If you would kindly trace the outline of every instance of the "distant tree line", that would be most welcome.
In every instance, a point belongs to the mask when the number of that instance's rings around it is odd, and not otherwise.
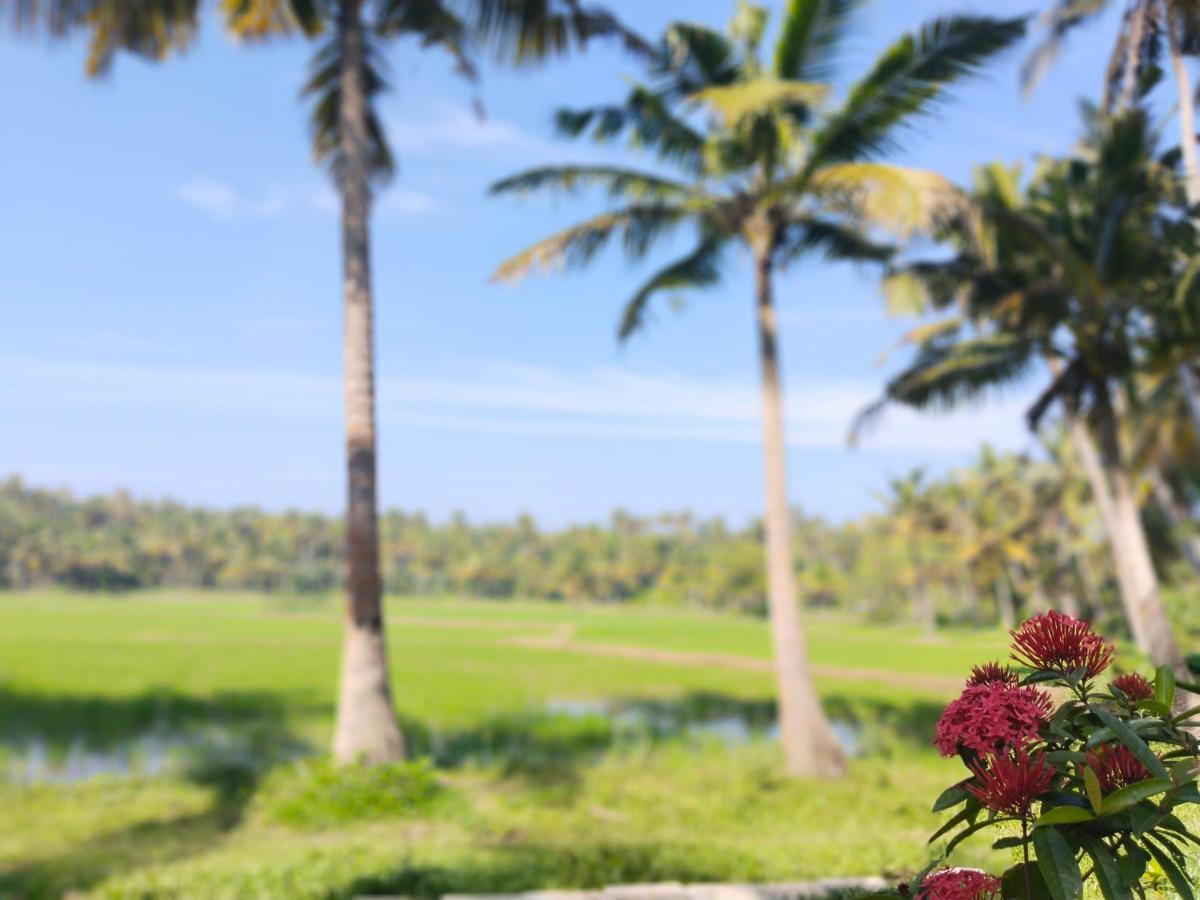
[[[931,628],[942,623],[1009,623],[1022,614],[1052,607],[1122,625],[1116,581],[1088,484],[1061,443],[1049,442],[1045,461],[984,449],[973,463],[935,479],[917,471],[895,479],[878,498],[881,510],[841,524],[793,512],[796,574],[802,601],[810,607],[834,608],[880,620],[913,619]],[[388,510],[380,518],[384,586],[390,594],[619,603],[642,602],[764,613],[766,605],[760,522],[735,529],[720,518],[700,518],[687,512],[646,517],[615,511],[607,522],[544,531],[528,515],[504,524],[474,524],[460,514],[438,524],[423,515]],[[57,587],[102,591],[178,587],[320,594],[342,586],[343,524],[334,516],[294,511],[271,513],[252,508],[214,510],[166,500],[136,499],[124,491],[78,499],[66,490],[34,489],[15,477],[0,483],[0,586],[10,588]],[[1194,582],[1192,534],[1176,530],[1148,492],[1145,515],[1160,570],[1180,586]]]

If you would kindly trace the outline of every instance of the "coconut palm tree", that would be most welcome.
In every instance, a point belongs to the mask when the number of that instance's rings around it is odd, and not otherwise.
[[[1101,110],[1105,115],[1130,108],[1163,77],[1158,64],[1165,54],[1174,81],[1180,133],[1179,153],[1183,168],[1185,192],[1193,213],[1200,204],[1200,154],[1197,147],[1195,93],[1185,58],[1200,52],[1200,2],[1196,0],[1135,0],[1127,6],[1106,68]],[[1058,53],[1067,34],[1110,10],[1112,0],[1055,0],[1044,16],[1046,36],[1026,60],[1021,77],[1027,90],[1034,88]],[[1200,382],[1194,370],[1200,341],[1179,342],[1171,363],[1193,428],[1200,434]]]
[[[813,689],[797,611],[786,484],[782,386],[774,291],[776,274],[802,257],[816,253],[828,259],[881,260],[890,252],[866,232],[872,225],[885,224],[900,230],[920,224],[947,195],[945,183],[934,174],[879,162],[908,125],[935,106],[948,89],[1023,34],[1023,20],[959,17],[937,20],[892,45],[838,103],[827,81],[837,72],[845,37],[858,20],[860,0],[789,0],[771,56],[760,53],[767,21],[765,9],[741,2],[726,34],[695,24],[674,24],[663,38],[650,85],[636,84],[622,104],[559,113],[558,123],[565,133],[611,140],[624,137],[678,177],[615,166],[549,166],[523,172],[493,186],[494,194],[547,190],[571,193],[601,187],[614,200],[614,208],[535,244],[499,266],[496,278],[512,281],[537,268],[585,265],[618,234],[632,260],[646,257],[667,235],[694,231],[695,247],[654,274],[625,305],[617,333],[624,340],[644,326],[652,300],[663,294],[711,287],[719,281],[732,246],[746,247],[752,259],[762,396],[769,601],[780,701],[782,736],[790,772],[815,774],[841,771],[843,758]]]
[[[370,243],[370,216],[373,196],[394,172],[394,160],[375,105],[387,87],[383,53],[391,42],[406,38],[447,51],[462,75],[474,77],[474,51],[485,50],[512,64],[528,64],[601,37],[617,38],[630,50],[649,55],[650,47],[603,8],[582,6],[579,0],[336,0],[325,4],[308,0],[222,0],[218,11],[233,34],[250,40],[298,34],[319,42],[304,93],[311,102],[314,157],[330,169],[340,196],[344,321],[344,394],[347,485],[346,546],[347,599],[334,754],[341,761],[385,762],[401,758],[405,749],[392,704],[384,631],[377,510],[375,380]],[[155,59],[187,46],[198,27],[200,0],[87,0],[83,2],[15,0],[13,23],[21,32],[65,36],[74,30],[87,30],[91,36],[88,71],[105,72],[116,50],[127,50]]]
[[[1175,296],[1189,261],[1200,248],[1194,226],[1177,212],[1185,205],[1177,177],[1155,157],[1155,136],[1143,111],[1135,108],[1116,118],[1093,117],[1090,132],[1078,156],[1044,163],[1032,184],[1022,187],[1018,172],[997,165],[980,170],[972,204],[948,222],[943,235],[958,251],[951,257],[905,265],[899,277],[918,284],[933,306],[954,310],[941,324],[921,330],[913,362],[887,383],[884,400],[923,409],[952,407],[1041,371],[1049,377],[1027,416],[1034,427],[1055,406],[1073,428],[1085,429],[1096,445],[1105,496],[1108,537],[1129,625],[1139,646],[1157,663],[1181,667],[1181,656],[1166,616],[1136,494],[1127,441],[1120,426],[1119,404],[1137,405],[1136,378],[1157,354],[1154,344],[1163,337],[1159,319],[1176,307]]]

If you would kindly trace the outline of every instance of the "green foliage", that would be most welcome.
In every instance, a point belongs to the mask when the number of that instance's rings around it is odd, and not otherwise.
[[[447,790],[438,780],[432,765],[427,760],[376,766],[339,766],[323,760],[301,762],[276,770],[265,782],[255,803],[259,811],[271,820],[300,829],[323,829],[355,821],[400,817],[427,817],[448,800]]]

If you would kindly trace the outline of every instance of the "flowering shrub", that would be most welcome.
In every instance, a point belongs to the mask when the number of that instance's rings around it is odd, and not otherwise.
[[[970,775],[944,791],[934,804],[934,812],[958,810],[929,840],[947,839],[947,856],[961,841],[995,826],[1001,826],[992,847],[1017,851],[1020,861],[998,877],[974,869],[929,867],[901,890],[880,896],[904,896],[927,900],[1076,900],[1090,884],[1107,900],[1133,900],[1158,887],[1195,900],[1186,857],[1200,842],[1175,812],[1184,804],[1200,804],[1200,744],[1190,731],[1200,724],[1200,705],[1179,711],[1176,692],[1200,693],[1199,685],[1177,682],[1169,667],[1160,667],[1152,681],[1130,672],[1101,685],[1100,677],[1112,663],[1114,648],[1085,623],[1053,611],[1028,620],[1012,633],[1012,658],[1019,670],[993,662],[974,668],[960,697],[945,707],[933,742],[944,756],[961,758]]]

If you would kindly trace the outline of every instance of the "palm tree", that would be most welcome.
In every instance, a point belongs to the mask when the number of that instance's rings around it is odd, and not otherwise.
[[[948,222],[943,235],[957,251],[952,258],[907,265],[898,276],[923,289],[933,306],[957,310],[942,323],[921,330],[914,361],[886,385],[885,400],[923,409],[952,407],[1032,374],[1040,361],[1049,360],[1049,380],[1027,416],[1034,427],[1056,405],[1072,429],[1084,430],[1096,444],[1108,538],[1130,627],[1139,646],[1157,663],[1181,667],[1182,659],[1165,613],[1136,494],[1127,444],[1120,428],[1119,405],[1137,405],[1136,378],[1157,355],[1153,343],[1162,336],[1157,320],[1174,306],[1182,270],[1200,247],[1190,221],[1176,212],[1184,202],[1171,171],[1154,157],[1155,137],[1143,112],[1135,108],[1117,118],[1092,117],[1092,130],[1077,157],[1044,163],[1034,183],[1023,189],[1018,172],[994,165],[979,171],[972,204]]]
[[[1195,56],[1200,48],[1200,3],[1195,0],[1135,0],[1127,6],[1106,70],[1101,111],[1105,114],[1127,110],[1163,76],[1157,62],[1166,54],[1175,84],[1180,133],[1179,153],[1183,164],[1185,193],[1190,207],[1200,206],[1200,154],[1197,147],[1195,95],[1185,57]],[[1027,91],[1035,86],[1057,54],[1068,32],[1097,18],[1111,7],[1111,0],[1054,0],[1044,17],[1048,34],[1027,59],[1022,76]],[[1182,392],[1193,429],[1200,433],[1200,382],[1194,370],[1199,340],[1181,344],[1172,364]]]
[[[902,557],[908,561],[900,577],[911,593],[914,611],[926,637],[935,636],[937,624],[937,606],[929,583],[930,563],[921,546],[929,542],[938,528],[941,517],[931,486],[926,483],[924,469],[918,468],[903,476],[891,479],[884,500],[893,537],[902,546]]]
[[[375,104],[387,87],[383,55],[386,43],[406,37],[448,52],[463,75],[474,77],[473,49],[486,48],[509,63],[524,64],[565,52],[596,37],[616,37],[630,50],[648,55],[650,47],[603,8],[583,8],[577,0],[340,0],[322,5],[308,0],[223,0],[218,9],[232,32],[245,39],[262,39],[297,33],[320,42],[304,92],[311,101],[314,157],[330,169],[340,195],[344,320],[344,393],[347,484],[346,547],[347,599],[334,754],[339,761],[387,762],[403,757],[404,744],[392,704],[385,639],[379,555],[373,319],[369,226],[373,194],[393,174],[394,162]],[[148,0],[144,3],[104,0],[84,2],[17,0],[14,23],[19,30],[62,36],[82,28],[92,34],[88,71],[105,72],[115,51],[125,49],[154,59],[187,46],[198,28],[199,0]]]
[[[609,141],[621,137],[680,173],[679,178],[614,166],[549,166],[520,173],[493,186],[493,193],[604,188],[618,206],[542,241],[503,263],[495,275],[502,280],[518,279],[534,268],[586,265],[611,238],[620,234],[630,259],[644,258],[665,237],[685,229],[695,231],[695,247],[654,274],[626,304],[617,333],[624,340],[644,326],[651,301],[660,294],[711,287],[719,281],[729,248],[740,243],[752,255],[762,397],[769,601],[780,701],[781,730],[789,771],[810,774],[840,772],[843,758],[813,689],[797,608],[786,484],[782,387],[774,292],[775,273],[807,254],[818,253],[829,259],[882,260],[890,249],[873,241],[864,230],[882,222],[902,229],[920,223],[944,197],[944,181],[931,173],[885,164],[877,159],[894,147],[903,128],[936,105],[949,85],[961,80],[1023,33],[1023,21],[960,17],[938,20],[895,43],[837,105],[826,82],[836,71],[844,38],[855,22],[860,0],[791,0],[786,6],[774,53],[765,61],[759,54],[768,16],[762,8],[742,2],[726,34],[693,24],[673,24],[663,38],[652,85],[635,85],[623,104],[559,113],[562,131]]]

